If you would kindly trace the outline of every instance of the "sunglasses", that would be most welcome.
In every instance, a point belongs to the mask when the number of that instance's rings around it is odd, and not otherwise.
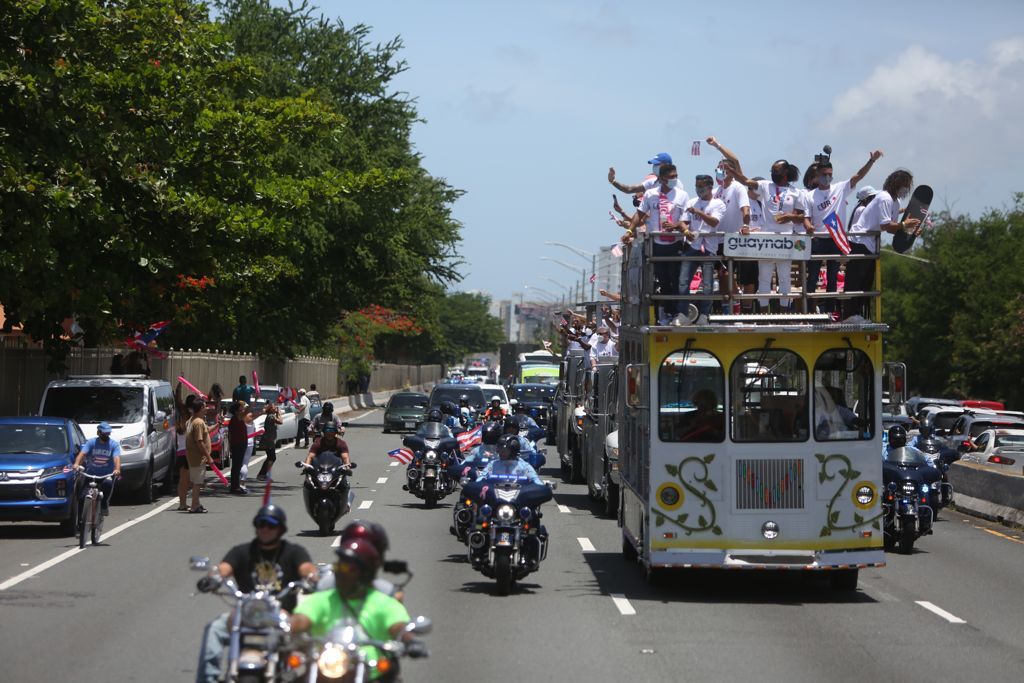
[[[267,521],[259,521],[256,525],[257,528],[279,528],[279,524]]]
[[[336,562],[332,567],[335,574],[344,574],[348,575],[361,573],[359,567],[355,564],[351,562]]]

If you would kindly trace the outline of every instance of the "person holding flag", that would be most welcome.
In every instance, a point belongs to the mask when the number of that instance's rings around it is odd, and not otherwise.
[[[868,174],[876,161],[884,155],[880,149],[870,152],[868,162],[848,180],[833,183],[833,166],[828,156],[820,160],[812,167],[816,185],[807,194],[808,214],[813,230],[811,253],[813,258],[808,262],[805,292],[815,292],[822,259],[814,260],[814,256],[829,255],[847,255],[852,251],[842,217],[845,213],[847,201],[859,182]],[[838,259],[826,260],[826,292],[835,292],[837,288]],[[839,308],[835,299],[824,299],[819,306],[820,312],[838,314]]]

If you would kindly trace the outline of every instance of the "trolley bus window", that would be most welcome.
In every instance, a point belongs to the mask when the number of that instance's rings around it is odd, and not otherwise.
[[[732,439],[738,442],[784,442],[805,441],[808,437],[808,411],[807,400],[808,374],[806,365],[799,355],[789,350],[762,348],[748,351],[738,356],[731,367],[730,380],[732,409],[730,414]]]
[[[872,392],[873,372],[871,361],[863,351],[856,349],[833,349],[823,353],[816,362],[814,372],[814,423],[815,438],[820,441],[857,440],[870,440],[874,433]]]
[[[706,351],[684,350],[672,353],[662,362],[659,373],[659,438],[666,442],[720,442],[724,440],[724,374],[722,366],[715,356]]]

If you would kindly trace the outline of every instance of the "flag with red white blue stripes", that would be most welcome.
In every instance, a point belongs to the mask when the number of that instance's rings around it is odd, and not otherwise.
[[[823,224],[834,242],[842,254],[846,255],[851,252],[851,248],[847,234],[841,220],[833,209],[823,220]]]
[[[405,447],[402,447],[391,451],[387,453],[388,457],[392,458],[403,464],[408,465],[414,459],[414,452]]]
[[[461,452],[465,452],[472,448],[482,444],[482,425],[478,425],[471,430],[465,431],[460,433],[456,436]]]

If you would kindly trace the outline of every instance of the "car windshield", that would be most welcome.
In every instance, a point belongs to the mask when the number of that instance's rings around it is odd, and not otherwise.
[[[893,463],[909,465],[927,465],[928,461],[923,452],[913,447],[906,446],[898,448],[891,449],[885,454],[885,459]]]
[[[389,404],[389,409],[416,408],[424,408],[427,404],[427,396],[405,395],[397,395],[393,396]]]
[[[1014,428],[1020,426],[1024,426],[1023,424],[1008,421],[1006,422],[996,422],[988,420],[983,421],[979,420],[971,424],[969,432],[971,437],[974,438],[981,435],[985,431],[995,428]]]
[[[446,401],[450,401],[458,405],[461,396],[466,394],[470,405],[479,407],[484,404],[484,396],[482,391],[479,387],[474,385],[468,386],[464,385],[460,386],[456,385],[439,385],[434,387],[430,397],[430,406],[437,406]]]
[[[8,454],[29,453],[51,454],[68,453],[69,449],[66,429],[61,425],[25,425],[8,424],[0,426],[0,453]]]
[[[146,414],[143,387],[109,386],[74,386],[72,387],[52,387],[47,390],[42,414],[46,416],[54,416],[72,419],[82,424],[92,424],[104,421],[121,424],[138,422],[144,419]]]
[[[939,429],[947,431],[951,429],[962,413],[960,412],[942,412],[934,414],[932,420],[931,420],[933,428]]]
[[[513,397],[522,401],[542,401],[553,397],[555,393],[555,388],[547,386],[542,387],[536,386],[514,386],[512,390]]]
[[[1017,450],[1024,450],[1024,434],[1019,435],[1000,435],[996,437],[995,446],[1005,448]]]

